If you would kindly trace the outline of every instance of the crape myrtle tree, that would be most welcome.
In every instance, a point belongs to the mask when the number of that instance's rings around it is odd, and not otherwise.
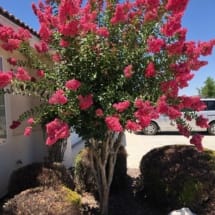
[[[187,30],[181,26],[181,20],[189,0],[136,0],[132,1],[100,0],[83,1],[79,0],[43,1],[37,5],[33,5],[33,9],[40,22],[40,28],[39,32],[40,40],[39,44],[29,45],[30,35],[25,29],[14,30],[6,26],[0,26],[1,47],[10,52],[19,52],[22,58],[16,59],[11,57],[7,60],[11,65],[11,71],[0,72],[0,84],[1,92],[35,96],[40,98],[40,105],[22,114],[11,126],[13,128],[17,127],[21,121],[27,120],[28,125],[23,134],[29,135],[36,124],[46,123],[46,144],[50,146],[60,140],[68,137],[72,129],[84,139],[90,150],[91,163],[98,188],[101,213],[108,214],[108,207],[109,193],[117,153],[119,149],[124,131],[138,131],[147,127],[152,119],[158,118],[160,114],[165,114],[175,121],[180,132],[190,140],[199,150],[203,149],[201,144],[202,136],[198,134],[190,136],[189,120],[195,119],[197,124],[201,127],[208,127],[207,120],[194,113],[205,108],[199,97],[179,96],[179,90],[187,86],[197,70],[208,63],[199,59],[200,57],[210,55],[215,42],[214,40],[204,42],[186,41]],[[181,110],[185,109],[192,110],[182,116]]]

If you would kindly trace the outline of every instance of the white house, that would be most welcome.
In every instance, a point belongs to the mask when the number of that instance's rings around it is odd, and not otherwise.
[[[38,101],[34,98],[26,97],[22,96],[4,95],[0,95],[0,198],[7,193],[7,188],[10,176],[13,171],[22,166],[35,162],[42,161],[46,156],[46,147],[44,143],[44,139],[40,128],[34,130],[32,134],[28,137],[23,135],[24,129],[26,125],[22,125],[16,129],[13,130],[9,128],[12,121],[17,119],[20,114],[27,110],[31,107],[37,104]],[[36,42],[39,40],[36,32],[17,18],[0,7],[0,25],[5,25],[10,26],[14,28],[21,27],[27,28],[31,32],[32,36],[32,43]],[[74,156],[83,146],[83,144],[75,144],[76,142],[80,143],[80,138],[74,133],[68,140],[69,144],[67,145],[67,149],[65,153],[64,162],[67,167],[71,166],[74,160]],[[10,71],[10,66],[7,62],[7,58],[11,57],[11,53],[7,52],[0,48],[0,71]],[[72,152],[71,141],[73,142],[73,156]]]

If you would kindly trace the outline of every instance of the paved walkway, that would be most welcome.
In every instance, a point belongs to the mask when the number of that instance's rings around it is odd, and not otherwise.
[[[154,136],[150,136],[139,134],[130,133],[126,132],[126,147],[128,155],[127,162],[128,169],[129,168],[139,168],[139,164],[142,157],[145,154],[154,148],[172,144],[188,144],[189,146],[189,139],[188,139],[183,136],[176,134],[178,133],[159,134]],[[203,140],[203,146],[206,148],[210,149],[215,150],[215,136],[211,136],[206,134]]]

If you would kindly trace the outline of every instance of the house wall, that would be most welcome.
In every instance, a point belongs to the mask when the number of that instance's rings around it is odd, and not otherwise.
[[[9,95],[5,95],[6,118],[7,136],[6,140],[0,144],[0,197],[4,196],[7,192],[9,178],[12,172],[18,168],[34,162],[42,161],[47,153],[46,147],[44,143],[44,139],[40,128],[35,129],[29,137],[24,136],[23,134],[26,123],[23,123],[19,128],[12,130],[9,127],[13,120],[17,120],[19,115],[30,108],[37,104],[38,104],[38,99],[29,97]],[[7,58],[13,56],[17,57],[17,53],[9,53],[0,48],[0,55],[3,59],[3,71],[10,71],[10,66],[7,62]],[[8,25],[16,28],[17,26],[12,22],[3,16],[0,15],[0,24]],[[39,41],[34,35],[32,38],[32,43]]]
[[[34,129],[31,135],[27,137],[23,135],[27,122],[22,123],[19,127],[13,130],[9,128],[12,121],[17,120],[20,114],[38,104],[39,100],[34,97],[27,97],[15,95],[5,95],[6,119],[7,134],[7,138],[4,143],[0,143],[0,198],[4,196],[7,192],[8,184],[11,173],[15,170],[23,166],[36,162],[43,161],[47,156],[47,149],[44,142],[44,138],[40,127]],[[70,167],[74,164],[74,160],[76,155],[84,146],[83,142],[82,142],[80,137],[73,132],[66,142],[68,142],[64,157],[63,163],[66,167]],[[3,57],[3,71],[10,71],[10,66],[7,62],[7,58],[14,56],[15,58],[19,57],[18,52],[11,53],[4,51],[0,46],[0,56]],[[0,16],[0,24],[8,25],[17,29],[17,25],[10,20],[1,15]],[[38,38],[33,35],[31,40],[31,44],[38,42]]]

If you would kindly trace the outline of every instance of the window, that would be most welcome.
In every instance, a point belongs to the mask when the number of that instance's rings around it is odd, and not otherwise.
[[[207,108],[208,110],[212,110],[215,111],[215,100],[210,100],[212,101],[207,101]]]
[[[0,143],[2,143],[6,138],[6,124],[5,109],[5,103],[4,94],[0,94]],[[0,71],[4,70],[3,69],[3,64],[2,57],[0,57]]]

